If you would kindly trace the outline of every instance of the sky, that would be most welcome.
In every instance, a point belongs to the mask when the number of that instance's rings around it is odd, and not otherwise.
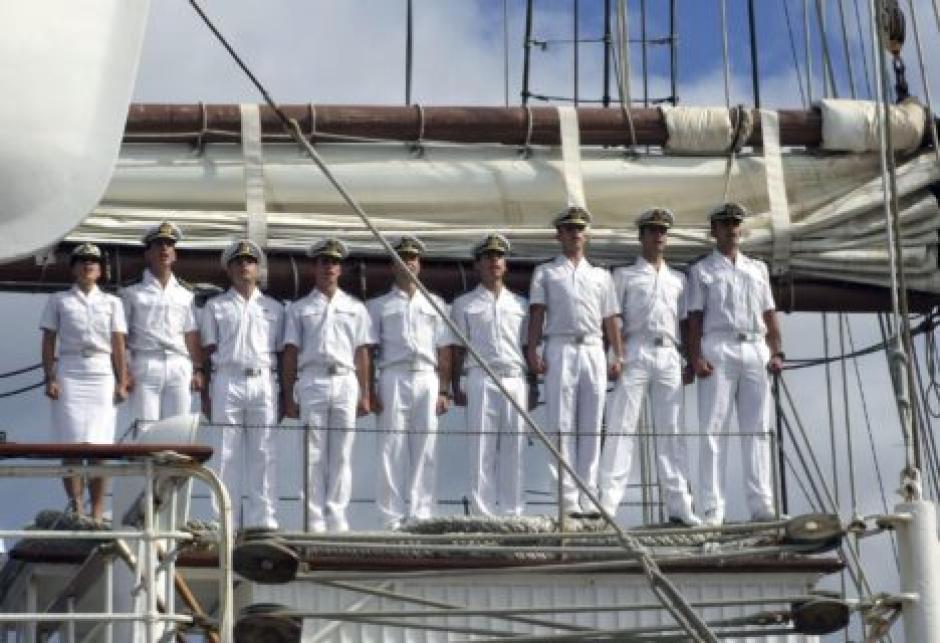
[[[287,103],[403,103],[405,0],[209,0],[201,4],[277,100]],[[447,105],[501,105],[506,99],[504,65],[508,56],[508,102],[518,104],[521,85],[524,0],[499,0],[414,0],[413,103]],[[865,397],[860,395],[851,362],[844,390],[838,365],[832,375],[838,479],[843,518],[882,511],[872,452],[877,452],[889,506],[895,502],[903,451],[883,353],[875,353],[858,361]],[[257,94],[184,0],[153,2],[134,97],[137,102],[259,102]],[[677,0],[678,90],[680,104],[719,105],[725,103],[719,0]],[[762,104],[796,109],[805,105],[799,78],[805,79],[802,1],[788,1],[800,71],[796,72],[782,2],[757,1]],[[829,414],[823,368],[791,372],[785,377],[827,476],[831,476]],[[0,300],[18,323],[6,324],[0,372],[38,363],[39,337],[36,327],[45,295],[4,294]],[[727,0],[731,103],[753,104],[746,0]],[[456,466],[467,449],[467,437],[453,434],[464,425],[460,411],[446,417],[440,447],[439,497],[459,504],[443,506],[442,511],[460,511],[459,499],[468,489],[469,473]],[[48,405],[38,392],[0,399],[0,424],[11,441],[41,441],[48,436]],[[571,96],[573,79],[571,43],[550,42],[545,49],[532,49],[532,93]],[[29,497],[32,502],[5,502],[4,527],[28,523],[39,505],[60,506],[59,482],[4,484],[5,498]],[[790,359],[823,355],[822,319],[816,314],[783,315],[784,345]],[[534,39],[553,41],[572,38],[571,0],[536,0]],[[884,537],[864,542],[862,552],[876,591],[897,589],[892,553]],[[838,95],[850,96],[837,2],[826,2],[826,19]],[[866,19],[867,1],[842,0],[848,19],[849,49],[859,96],[868,96],[861,63],[865,56],[856,30],[855,5]],[[582,45],[579,94],[586,100],[601,95],[600,44]],[[669,58],[665,46],[649,47],[650,98],[669,94]],[[526,449],[527,488],[543,493],[552,490],[540,445]],[[580,0],[580,36],[587,40],[602,34],[602,0]],[[857,348],[881,340],[874,316],[848,315],[845,320]],[[917,1],[927,60],[937,59],[938,41],[929,0]],[[669,33],[665,0],[648,0],[648,34],[653,39]],[[642,99],[641,50],[637,44],[630,49],[631,96]],[[915,50],[909,42],[904,51],[912,93],[924,96]],[[372,498],[371,466],[355,471],[354,498]],[[822,95],[818,27],[813,27],[813,97]],[[738,449],[731,446],[728,486],[732,499],[740,490]],[[367,502],[353,506],[353,527],[373,527],[373,510]],[[279,486],[285,495],[300,487],[295,467],[284,465]],[[373,436],[365,431],[358,440],[356,458],[361,463],[373,457]],[[0,380],[0,393],[35,382],[36,373]],[[298,502],[285,502],[282,520],[288,528],[299,525]],[[639,0],[628,2],[631,37],[640,37]],[[295,454],[298,434],[286,430],[279,440],[279,453]],[[839,352],[838,318],[828,315],[830,353]],[[685,425],[695,429],[694,390],[686,389]],[[791,481],[791,514],[808,510],[806,502]],[[854,452],[855,504],[852,499],[846,416]],[[620,512],[623,524],[636,524],[641,517],[635,508]],[[931,85],[940,88],[938,69],[932,69]],[[732,503],[730,518],[744,518]],[[509,48],[504,50],[504,27],[509,31]],[[872,427],[873,443],[868,444],[868,425]]]

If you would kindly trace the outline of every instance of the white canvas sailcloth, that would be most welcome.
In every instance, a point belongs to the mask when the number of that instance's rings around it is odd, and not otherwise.
[[[0,83],[4,96],[0,108],[0,261],[28,256],[64,236],[95,207],[107,185],[117,158],[136,73],[149,7],[149,0],[36,0],[32,2],[0,2],[0,23],[7,27],[0,42]]]

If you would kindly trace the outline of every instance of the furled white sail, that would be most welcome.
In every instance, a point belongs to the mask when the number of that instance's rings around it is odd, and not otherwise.
[[[562,156],[558,148],[536,148],[527,159],[505,146],[427,145],[419,156],[403,144],[319,144],[319,152],[384,232],[417,231],[429,240],[433,255],[468,257],[471,244],[484,230],[499,229],[509,233],[520,254],[537,259],[557,251],[549,220],[566,202]],[[218,248],[246,228],[245,162],[240,145],[212,143],[199,153],[184,144],[125,144],[113,179],[100,205],[69,238],[134,244],[145,226],[168,216],[185,225],[188,247]],[[789,215],[789,272],[795,276],[827,278],[867,284],[886,284],[888,273],[882,182],[877,154],[784,152],[782,158]],[[580,155],[586,201],[595,218],[591,255],[608,262],[625,263],[638,251],[633,217],[651,205],[665,205],[676,211],[678,224],[672,235],[670,255],[677,262],[691,261],[709,248],[706,212],[724,197],[727,165],[726,157],[626,156],[622,150],[583,148]],[[314,239],[327,233],[342,233],[359,251],[378,251],[376,243],[319,172],[294,145],[270,144],[263,148],[263,172],[269,248],[301,251]],[[898,172],[905,258],[910,288],[940,293],[940,276],[937,269],[937,231],[940,227],[940,210],[930,188],[940,177],[934,154],[925,152],[900,163]],[[742,154],[732,163],[727,197],[743,202],[755,215],[747,222],[747,250],[769,260],[773,253],[773,222],[769,212],[764,155]]]
[[[28,255],[59,239],[76,226],[96,204],[107,186],[118,152],[134,81],[150,0],[33,0],[32,2],[0,2],[0,23],[5,27],[0,43],[0,85],[4,93],[0,109],[0,261]]]

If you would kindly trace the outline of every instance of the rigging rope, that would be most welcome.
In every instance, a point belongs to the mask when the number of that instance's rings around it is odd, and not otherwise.
[[[834,501],[833,497],[827,485],[821,469],[794,401],[786,385],[785,379],[781,377],[780,383],[800,434],[807,448],[813,468],[818,479],[819,486],[825,494],[829,512],[838,513],[838,506]],[[871,597],[872,591],[861,563],[855,551],[851,548],[840,547],[840,551],[844,554],[846,550],[850,555],[844,559],[858,593]],[[793,429],[786,415],[784,415],[784,423],[791,435],[791,443],[796,445]],[[811,485],[816,489],[816,485],[811,475],[807,475]],[[826,504],[819,495],[822,506],[826,507]]]
[[[855,73],[850,52],[850,47],[844,2],[846,0],[838,0],[838,5],[843,47],[843,53],[847,67],[849,87],[852,99],[857,99],[857,92],[855,82]]]
[[[846,446],[848,458],[848,468],[853,519],[858,517],[858,506],[854,456],[854,447],[852,436],[849,402],[847,368],[847,361],[842,359],[841,364],[842,392],[843,396],[844,425],[846,436]],[[840,350],[845,355],[845,313],[838,313]]]
[[[803,0],[803,25],[804,47],[806,73],[807,93],[809,104],[813,104],[814,100],[813,89],[812,45],[810,25],[809,0]]]
[[[800,94],[801,102],[804,108],[808,108],[809,105],[803,84],[801,69],[798,59],[798,55],[796,49],[795,37],[788,4],[788,0],[782,0],[787,26],[791,55],[797,78],[797,83]]]
[[[10,391],[0,393],[0,399],[11,397],[25,393],[39,388],[45,386],[45,381],[41,381],[34,384]]]
[[[38,363],[26,367],[6,372],[0,373],[0,379],[3,379],[27,373],[38,369],[42,367],[42,363]]]
[[[693,640],[717,643],[718,639],[699,614],[693,611],[679,591],[663,574],[653,559],[637,541],[618,526],[613,518],[604,508],[595,494],[584,482],[531,417],[527,411],[506,388],[500,379],[448,316],[442,306],[432,297],[422,282],[408,270],[406,265],[372,222],[368,215],[333,174],[316,150],[305,137],[297,121],[287,117],[227,41],[196,0],[188,1],[206,25],[260,92],[285,129],[294,134],[295,139],[322,173],[383,247],[389,257],[425,297],[473,358],[487,374],[523,418],[527,426],[537,435],[554,458],[617,533],[623,548],[636,556],[653,592],[678,624]]]
[[[867,90],[867,96],[870,100],[874,98],[871,82],[871,73],[869,69],[868,58],[868,50],[866,46],[867,41],[864,37],[862,16],[859,4],[859,0],[853,0],[856,21],[857,33],[857,37],[861,54],[865,82]]]
[[[629,148],[632,153],[636,153],[637,143],[636,132],[631,110],[632,102],[629,81],[629,72],[630,68],[629,57],[629,36],[626,13],[625,0],[618,0],[615,14],[616,26],[614,33],[617,46],[612,49],[612,53],[620,106],[627,123],[630,139]]]
[[[828,38],[826,31],[826,22],[821,0],[815,0],[815,5],[817,16],[820,35],[822,62],[823,60],[824,80],[824,95],[826,92],[826,84],[828,84],[828,93],[827,97],[838,98],[838,91],[835,82],[835,78],[829,49]]]
[[[886,35],[881,27],[881,16],[875,13],[874,4],[877,0],[872,0],[872,39],[875,58],[877,103],[882,107],[877,112],[880,147],[880,166],[884,199],[885,226],[890,267],[892,306],[897,331],[894,350],[891,356],[892,369],[896,371],[895,384],[895,398],[901,412],[902,422],[901,427],[905,445],[904,497],[908,499],[918,499],[920,494],[919,470],[921,466],[921,453],[910,400],[910,389],[913,379],[909,356],[911,337],[905,321],[908,317],[907,287],[902,259],[901,236],[895,154],[890,123],[890,104],[887,93],[887,63],[884,53],[888,45],[885,41]],[[896,32],[890,46],[898,46]]]
[[[725,105],[729,110],[731,106],[730,93],[730,64],[728,46],[727,9],[726,0],[718,0],[719,4],[721,28],[723,65]]]
[[[863,414],[873,461],[874,470],[878,484],[883,512],[887,515],[889,511],[886,491],[874,438],[867,401],[857,358],[853,358],[852,361],[855,374],[859,397],[861,402]],[[846,318],[846,334],[850,351],[854,352],[854,340],[851,327],[850,320]],[[890,536],[896,566],[899,570],[899,558],[895,535],[892,530]]]

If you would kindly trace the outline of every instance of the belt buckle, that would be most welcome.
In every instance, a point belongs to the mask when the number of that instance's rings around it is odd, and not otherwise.
[[[245,368],[244,373],[245,377],[258,377],[261,373],[261,369],[255,368]]]
[[[327,366],[327,374],[331,376],[338,375],[340,371],[339,369],[339,365],[335,364],[336,363],[332,363]]]
[[[574,343],[578,345],[580,345],[584,344],[586,339],[586,335],[582,334],[576,334],[574,337]]]
[[[412,358],[408,363],[408,370],[416,372],[421,370],[421,360],[417,358]]]
[[[737,341],[741,342],[745,342],[748,340],[748,336],[746,333],[742,332],[737,332],[736,337]]]
[[[661,336],[657,336],[653,338],[653,345],[657,347],[661,347],[665,346],[665,338]]]
[[[94,356],[96,352],[93,348],[83,347],[81,350],[81,356],[84,358],[90,358]]]

